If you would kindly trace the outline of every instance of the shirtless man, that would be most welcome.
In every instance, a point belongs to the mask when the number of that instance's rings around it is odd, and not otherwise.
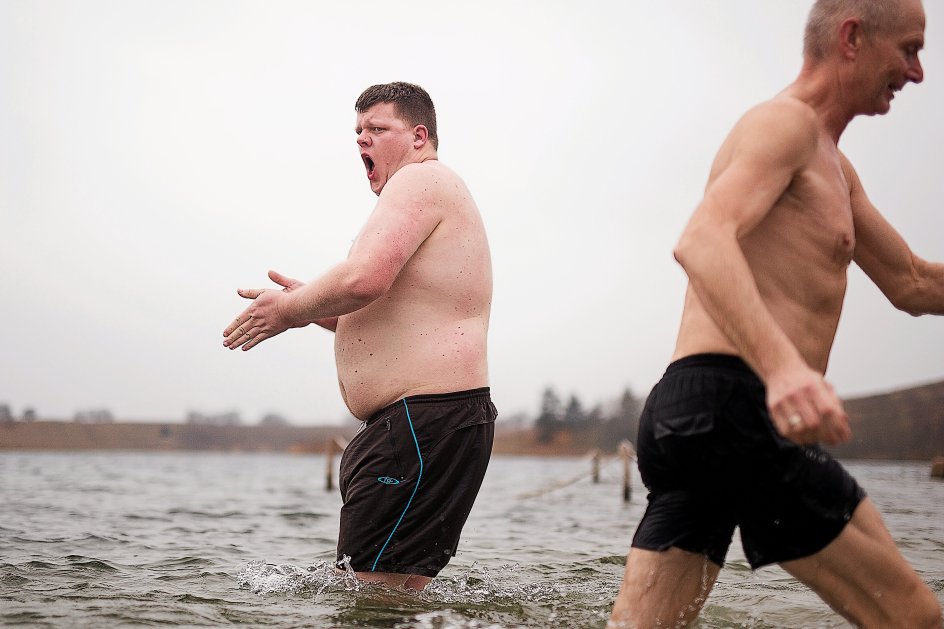
[[[314,323],[335,333],[335,354],[341,395],[352,414],[364,422],[342,456],[340,482],[343,501],[337,557],[340,565],[346,555],[360,578],[420,590],[443,568],[455,552],[459,536],[481,484],[491,451],[496,410],[490,399],[487,378],[486,343],[492,292],[490,255],[484,227],[476,205],[461,178],[438,161],[435,110],[429,95],[419,86],[400,82],[370,87],[357,99],[357,142],[371,188],[380,199],[343,262],[306,284],[271,271],[268,276],[284,289],[239,289],[238,294],[254,301],[224,330],[226,348],[247,350],[288,329]]]
[[[896,307],[911,314],[944,314],[944,266],[919,259],[869,201],[851,164],[836,146],[844,129],[855,116],[887,113],[895,92],[924,78],[918,55],[923,45],[925,18],[920,0],[817,0],[806,28],[803,67],[797,79],[776,97],[750,110],[734,127],[715,158],[704,197],[676,245],[675,256],[690,278],[673,362],[647,399],[638,437],[639,467],[650,494],[648,508],[636,531],[609,627],[684,627],[698,615],[722,565],[735,528],[739,527],[746,556],[753,568],[776,563],[812,589],[845,619],[862,627],[941,627],[941,610],[932,592],[903,559],[876,509],[852,477],[816,444],[837,444],[852,436],[842,403],[824,377],[844,297],[848,264],[854,259]]]

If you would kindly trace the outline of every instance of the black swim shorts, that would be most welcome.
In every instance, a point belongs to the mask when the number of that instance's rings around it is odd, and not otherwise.
[[[649,491],[647,510],[635,533],[632,546],[657,552],[673,547],[707,556],[712,562],[722,566],[736,526],[740,528],[743,549],[752,568],[802,558],[818,552],[838,536],[866,494],[840,464],[818,446],[800,446],[780,436],[769,418],[763,383],[741,359],[731,355],[703,354],[685,357],[671,364],[648,398],[641,417],[637,446],[640,474]]]
[[[456,552],[460,535],[482,482],[490,457],[497,413],[487,387],[468,391],[407,397],[375,413],[346,447],[341,460],[339,485],[343,501],[337,556],[339,563],[346,554],[354,570],[436,576]]]

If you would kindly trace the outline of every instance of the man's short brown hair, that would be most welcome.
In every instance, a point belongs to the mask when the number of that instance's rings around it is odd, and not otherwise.
[[[361,113],[380,103],[393,103],[399,117],[412,126],[421,125],[425,126],[428,132],[428,137],[434,149],[438,149],[438,138],[436,126],[436,117],[434,105],[428,93],[418,85],[404,82],[394,82],[390,83],[374,85],[368,88],[360,95],[355,104],[356,112]]]

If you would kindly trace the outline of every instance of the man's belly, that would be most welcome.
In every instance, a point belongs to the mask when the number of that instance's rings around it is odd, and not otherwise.
[[[366,420],[377,411],[402,398],[411,395],[460,391],[488,386],[485,332],[463,321],[461,326],[452,325],[444,326],[425,332],[415,332],[397,337],[382,332],[378,334],[365,329],[339,324],[335,340],[335,348],[339,385],[345,402],[352,414],[362,420]]]
[[[815,309],[806,304],[784,299],[774,303],[767,301],[766,305],[777,323],[797,349],[811,368],[825,372],[838,323],[841,302],[828,308]],[[698,302],[693,300],[687,302],[680,328],[673,360],[689,355],[701,353],[716,353],[740,355],[740,351]]]

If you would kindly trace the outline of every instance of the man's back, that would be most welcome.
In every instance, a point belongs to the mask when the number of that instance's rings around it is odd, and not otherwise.
[[[458,176],[435,159],[404,167],[388,184],[383,193],[406,198],[412,209],[437,218],[436,226],[408,260],[387,294],[364,308],[338,318],[335,343],[339,382],[345,401],[353,414],[364,420],[379,409],[405,396],[473,389],[487,385],[486,342],[492,291],[492,279],[489,249],[481,217],[468,189]],[[352,250],[353,254],[365,232],[361,233]],[[365,230],[373,223],[368,220]]]

